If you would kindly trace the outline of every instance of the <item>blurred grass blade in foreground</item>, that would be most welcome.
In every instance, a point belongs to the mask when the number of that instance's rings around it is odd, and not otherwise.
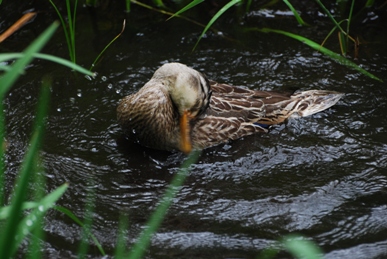
[[[131,250],[126,258],[135,259],[142,258],[145,251],[149,245],[152,236],[157,230],[164,219],[168,209],[171,205],[173,200],[180,188],[184,182],[189,172],[190,166],[197,162],[198,159],[201,152],[196,150],[191,152],[177,173],[172,180],[164,195],[156,209],[152,214],[143,231],[140,236],[136,241]]]

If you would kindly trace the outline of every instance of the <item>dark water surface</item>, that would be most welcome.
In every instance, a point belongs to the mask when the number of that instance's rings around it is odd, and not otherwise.
[[[165,22],[166,17],[134,5],[125,33],[106,53],[95,69],[98,73],[97,78],[90,80],[63,67],[36,59],[9,93],[6,103],[9,147],[7,157],[7,189],[10,193],[27,145],[42,77],[47,74],[53,76],[51,107],[42,154],[49,192],[67,181],[71,185],[58,203],[83,218],[88,192],[96,193],[93,232],[111,258],[114,253],[120,214],[128,216],[130,224],[127,234],[130,243],[134,241],[185,157],[181,154],[150,150],[124,140],[116,121],[116,107],[119,99],[138,90],[152,75],[155,69],[166,62],[177,61],[204,72],[210,79],[250,88],[283,91],[325,89],[343,92],[347,95],[333,108],[310,117],[293,120],[276,127],[268,134],[250,136],[227,144],[204,150],[176,198],[161,228],[153,238],[147,258],[253,258],[286,234],[298,233],[312,240],[324,250],[326,258],[387,258],[387,91],[386,84],[374,80],[335,62],[301,43],[280,35],[241,32],[240,25],[277,28],[294,32],[321,42],[333,26],[325,16],[309,21],[314,25],[306,28],[298,27],[295,20],[282,5],[266,11],[253,10],[245,16],[236,15],[237,9],[232,9],[215,25],[223,34],[237,41],[230,41],[214,33],[208,33],[195,52],[191,51],[202,28],[185,21],[176,19]],[[111,4],[96,10],[95,21],[85,7],[78,11],[76,43],[78,63],[88,68],[99,52],[120,31],[125,7]],[[0,45],[1,52],[20,52],[55,19],[56,15],[49,5],[35,6],[27,1],[21,5],[2,3],[0,29],[4,30],[30,7],[41,11],[34,21]],[[44,250],[47,258],[76,258],[82,228],[61,213],[51,210],[46,217]],[[359,59],[354,61],[387,82],[387,26],[381,22],[371,27],[361,24],[353,30],[368,43],[361,46]],[[58,30],[43,52],[68,58],[62,29]],[[210,20],[212,9],[207,5],[200,14],[193,14],[201,23]],[[337,37],[333,36],[326,46],[339,52]],[[89,258],[102,257],[92,243]]]

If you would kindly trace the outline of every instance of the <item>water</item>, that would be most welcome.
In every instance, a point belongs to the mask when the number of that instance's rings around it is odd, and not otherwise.
[[[202,28],[178,19],[165,22],[165,17],[134,6],[125,33],[106,53],[95,69],[99,73],[95,79],[89,80],[60,66],[44,61],[34,61],[10,92],[6,102],[8,144],[7,189],[9,193],[26,149],[34,116],[33,112],[43,75],[50,74],[53,78],[51,106],[42,153],[48,192],[66,182],[71,185],[58,203],[83,219],[88,193],[95,192],[96,206],[93,215],[93,232],[110,257],[114,252],[119,218],[121,214],[129,217],[130,226],[126,233],[131,243],[137,237],[184,158],[182,154],[151,150],[124,140],[116,121],[115,109],[120,98],[138,90],[161,64],[170,61],[179,61],[204,72],[211,79],[256,89],[284,91],[322,89],[344,92],[346,96],[333,108],[310,117],[293,120],[275,127],[268,134],[249,136],[231,143],[204,150],[175,200],[166,219],[153,239],[147,258],[253,258],[284,235],[298,233],[312,240],[324,250],[326,258],[382,258],[387,256],[387,188],[387,158],[386,117],[387,91],[385,85],[339,64],[310,49],[301,43],[279,35],[258,33],[241,33],[238,27],[240,23],[263,24],[268,27],[289,30],[321,42],[332,27],[324,16],[315,21],[319,28],[299,28],[292,17],[282,10],[272,10],[269,17],[253,11],[243,20],[230,12],[226,19],[219,21],[217,29],[239,42],[230,41],[210,32],[201,42],[196,52],[190,52]],[[78,12],[77,34],[77,59],[79,64],[89,67],[101,49],[120,31],[123,18],[123,7],[111,5],[97,10],[97,23],[93,23],[86,8]],[[82,228],[61,213],[51,210],[46,217],[44,251],[47,258],[76,258]],[[384,44],[387,30],[383,29],[367,37],[369,44],[362,45],[358,64],[386,81],[387,55]],[[1,51],[20,51],[57,17],[48,4],[36,7],[42,12],[34,21],[1,45]],[[67,50],[60,28],[43,52],[67,58]],[[4,29],[19,17],[16,11],[7,16],[0,29]],[[336,51],[340,51],[333,35],[327,46]],[[90,258],[101,257],[95,246],[91,245]],[[23,11],[33,7],[28,2],[17,9]],[[210,15],[203,12],[199,19],[204,23]]]

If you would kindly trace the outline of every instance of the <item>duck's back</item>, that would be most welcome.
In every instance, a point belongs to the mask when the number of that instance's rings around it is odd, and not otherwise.
[[[259,132],[266,132],[270,125],[278,124],[283,122],[290,117],[308,116],[326,109],[332,106],[341,98],[343,94],[331,91],[314,90],[301,92],[293,94],[264,91],[256,91],[214,82],[211,82],[212,96],[210,105],[205,114],[195,121],[192,134],[193,146],[197,148],[203,148],[215,145]]]

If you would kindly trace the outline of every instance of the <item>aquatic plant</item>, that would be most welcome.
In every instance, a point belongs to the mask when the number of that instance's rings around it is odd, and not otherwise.
[[[352,38],[349,33],[349,30],[353,14],[354,4],[355,0],[352,0],[349,12],[348,18],[338,22],[320,0],[315,0],[330,19],[335,26],[328,34],[325,39],[319,47],[316,47],[316,43],[312,40],[305,37],[288,32],[280,30],[268,28],[243,28],[246,32],[249,31],[271,32],[281,34],[294,39],[307,43],[307,45],[337,61],[340,63],[355,69],[367,76],[379,81],[383,81],[379,78],[363,69],[353,62],[349,60],[344,56],[347,52],[349,40],[350,41],[354,42],[355,50],[355,58],[357,58],[358,48],[359,42]],[[231,0],[219,10],[205,26],[194,47],[195,50],[199,42],[207,31],[223,13],[231,7],[245,1],[239,0]],[[323,46],[326,41],[336,29],[338,32],[339,42],[342,56],[324,47]],[[203,2],[202,0],[193,0],[193,1],[175,13],[170,17],[181,17],[180,15],[190,9]],[[289,0],[283,0],[292,12],[298,23],[303,26],[309,25],[303,20]],[[346,21],[347,26],[345,31],[340,25]],[[251,1],[247,1],[247,11],[250,7]],[[372,5],[372,1],[367,1],[366,6]]]
[[[62,15],[55,4],[52,0],[49,0],[49,1],[55,10],[58,15],[59,18],[64,32],[67,44],[70,60],[74,63],[76,63],[76,59],[75,38],[75,32],[76,12],[77,8],[78,0],[75,0],[74,6],[72,11],[70,0],[66,0],[67,17],[68,21],[68,28],[65,21]]]
[[[56,201],[61,197],[68,187],[68,184],[64,184],[52,192],[44,196],[39,188],[44,188],[44,182],[39,174],[42,169],[40,166],[39,151],[42,141],[44,133],[44,124],[47,114],[49,99],[51,82],[50,78],[44,78],[41,92],[38,104],[34,126],[28,149],[23,160],[15,185],[10,204],[5,206],[5,171],[1,172],[0,189],[1,198],[0,217],[3,226],[0,236],[0,258],[8,258],[13,257],[24,238],[35,229],[35,235],[32,239],[30,249],[30,258],[40,258],[39,248],[39,244],[42,233],[40,229],[44,215],[48,209],[53,208]],[[53,56],[40,54],[38,53],[54,33],[59,24],[54,23],[47,29],[21,53],[4,53],[0,54],[0,61],[5,62],[16,59],[13,64],[2,67],[5,72],[0,79],[0,138],[3,148],[0,148],[0,152],[1,170],[5,170],[4,155],[6,151],[5,146],[5,121],[3,101],[7,93],[19,76],[23,73],[26,66],[36,57],[44,58],[67,66],[77,71],[93,76],[92,73],[72,63]],[[29,190],[28,186],[29,182],[36,182],[40,183],[40,187],[35,190],[35,195],[36,201],[30,202],[25,201]],[[23,218],[23,210],[31,210],[26,214]]]

